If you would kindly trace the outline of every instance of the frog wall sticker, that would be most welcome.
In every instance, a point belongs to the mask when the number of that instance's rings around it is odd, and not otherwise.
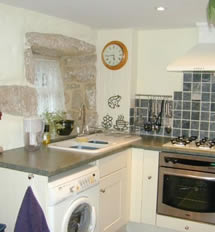
[[[102,126],[102,127],[106,129],[110,129],[112,126],[115,130],[122,131],[127,130],[128,128],[128,122],[124,120],[124,116],[122,115],[118,115],[117,119],[115,123],[115,125],[113,125],[113,117],[108,114],[103,117]],[[120,95],[114,95],[108,99],[108,106],[113,109],[119,108],[120,106],[120,104],[119,103],[122,98]]]
[[[119,103],[122,97],[120,95],[116,95],[111,97],[108,99],[108,106],[113,109],[118,108],[116,107],[120,107]]]

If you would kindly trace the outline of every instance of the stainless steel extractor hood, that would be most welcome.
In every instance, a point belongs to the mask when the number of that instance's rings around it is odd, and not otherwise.
[[[183,56],[179,58],[172,63],[170,63],[167,67],[167,71],[215,71],[215,30],[214,28],[210,28],[205,24],[197,24],[199,31],[198,29],[199,35],[199,43],[190,50]]]

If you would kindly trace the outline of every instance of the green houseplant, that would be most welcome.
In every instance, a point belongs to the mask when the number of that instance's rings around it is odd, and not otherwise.
[[[66,118],[66,112],[59,111],[55,112],[47,112],[47,111],[42,114],[42,118],[44,119],[46,125],[47,124],[48,124],[50,128],[50,133],[51,137],[53,137],[57,134],[56,133],[57,130],[62,128],[62,127],[59,123],[55,123],[62,120],[65,120]]]
[[[209,0],[207,10],[207,16],[209,25],[215,25],[215,0]]]

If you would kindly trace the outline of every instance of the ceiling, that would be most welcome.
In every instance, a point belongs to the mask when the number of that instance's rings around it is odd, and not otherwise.
[[[206,13],[206,9],[208,0],[0,0],[0,2],[22,8],[24,8],[65,19],[78,23],[88,25],[94,28],[102,29],[111,28],[131,28],[154,29],[176,28],[191,27],[195,26],[196,22],[207,22]],[[158,12],[154,8],[161,5],[166,7],[166,11]]]

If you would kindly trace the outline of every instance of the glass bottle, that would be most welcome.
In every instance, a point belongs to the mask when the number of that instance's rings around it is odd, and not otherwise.
[[[44,130],[43,140],[43,144],[46,145],[50,143],[50,139],[49,126],[50,125],[46,124]]]

